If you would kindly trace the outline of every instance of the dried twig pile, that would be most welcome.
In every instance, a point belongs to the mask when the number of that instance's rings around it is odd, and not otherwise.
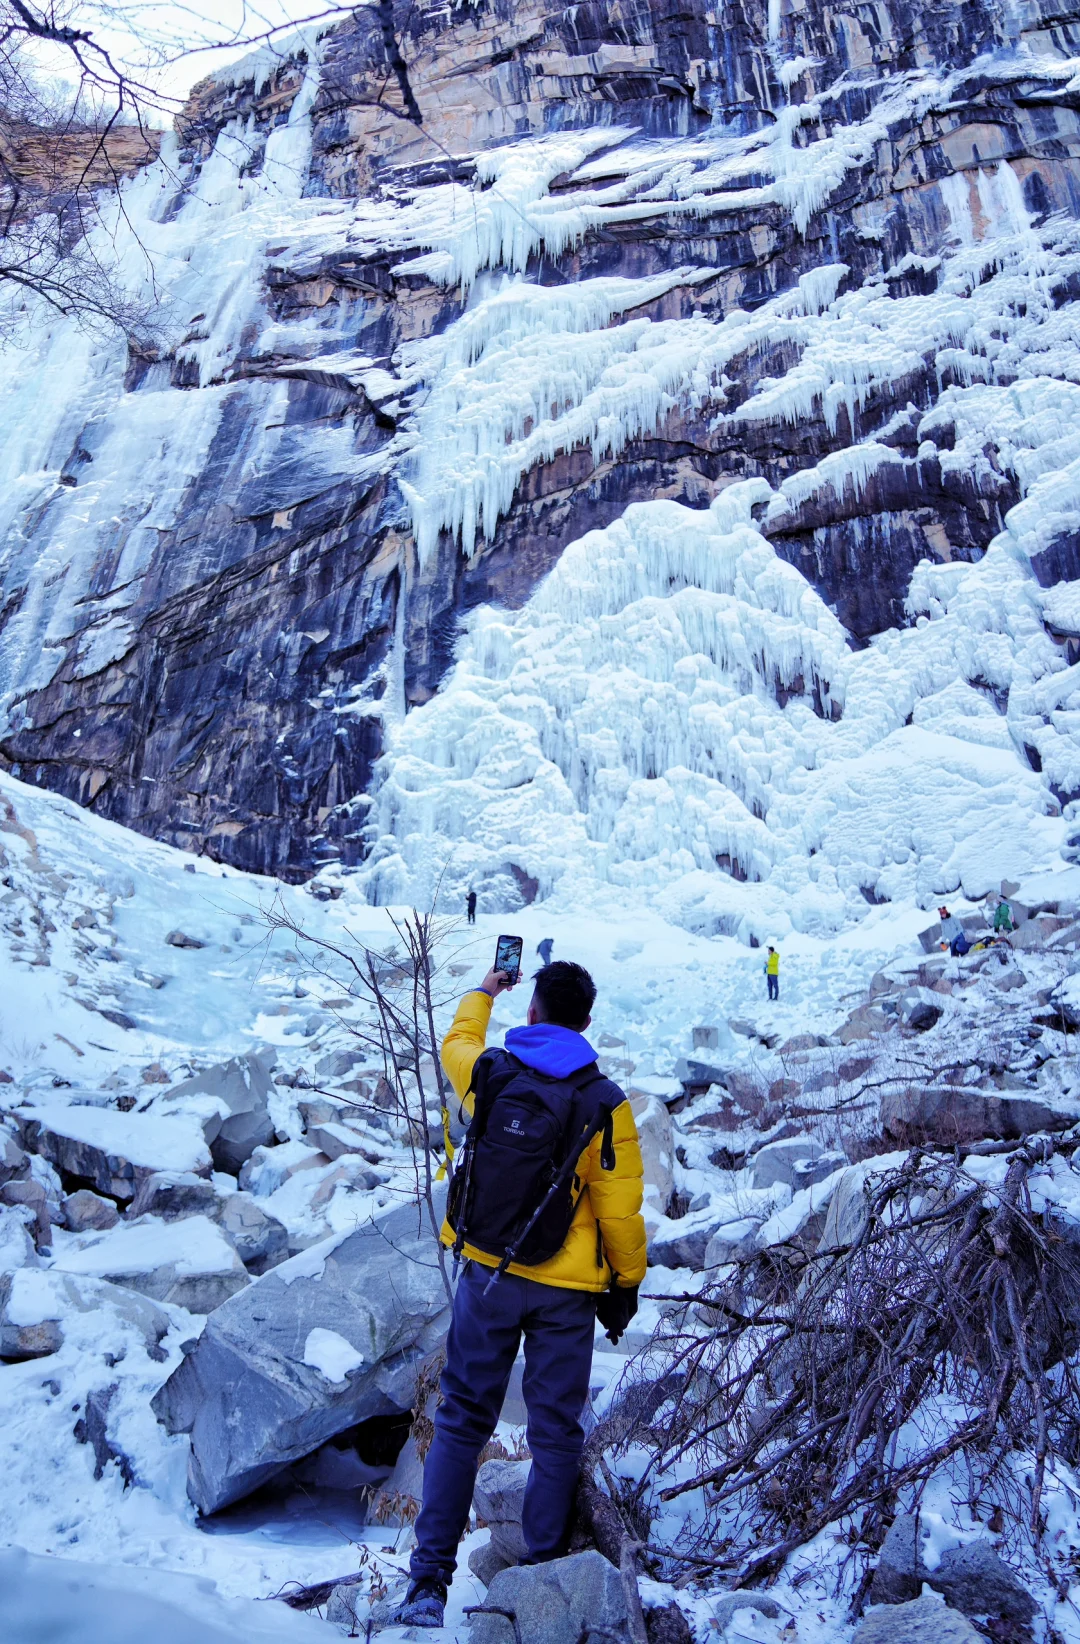
[[[1073,1357],[1080,1327],[1080,1241],[1032,1207],[1029,1176],[1055,1145],[1041,1140],[1014,1153],[1002,1186],[987,1189],[952,1160],[912,1153],[901,1169],[870,1177],[864,1203],[849,1207],[847,1242],[808,1257],[793,1250],[729,1268],[699,1302],[677,1309],[632,1372],[636,1382],[607,1431],[613,1451],[643,1445],[653,1457],[637,1489],[638,1507],[679,1501],[689,1510],[683,1530],[665,1547],[656,1518],[651,1542],[666,1569],[714,1571],[744,1582],[776,1573],[788,1554],[830,1524],[875,1547],[902,1493],[908,1500],[943,1466],[961,1457],[972,1502],[992,1488],[1037,1544],[1042,1531],[1044,1479],[1055,1455],[1073,1463],[1080,1452],[1080,1380]]]

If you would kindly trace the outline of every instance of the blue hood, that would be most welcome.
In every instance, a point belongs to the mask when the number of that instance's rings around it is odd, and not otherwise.
[[[532,1026],[516,1027],[505,1034],[505,1048],[525,1064],[550,1077],[565,1078],[596,1060],[596,1053],[585,1037],[574,1030],[548,1023],[539,1023]]]

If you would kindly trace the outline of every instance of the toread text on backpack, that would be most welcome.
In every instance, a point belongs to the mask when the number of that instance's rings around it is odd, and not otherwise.
[[[573,1190],[575,1169],[581,1154],[596,1135],[602,1132],[601,1165],[606,1171],[616,1168],[611,1113],[626,1098],[599,1070],[595,1061],[564,1080],[540,1074],[503,1049],[482,1052],[473,1070],[474,1115],[455,1163],[448,1196],[447,1219],[455,1233],[454,1256],[459,1258],[466,1243],[500,1260],[488,1287],[494,1284],[512,1262],[535,1267],[555,1256],[567,1237],[580,1197]]]

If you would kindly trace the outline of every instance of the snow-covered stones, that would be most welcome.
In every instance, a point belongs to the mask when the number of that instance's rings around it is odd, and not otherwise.
[[[188,1492],[199,1510],[209,1514],[249,1493],[287,1464],[315,1450],[335,1434],[372,1416],[410,1410],[419,1366],[444,1338],[449,1307],[427,1218],[413,1205],[406,1205],[349,1233],[328,1238],[277,1267],[211,1314],[198,1344],[153,1400],[155,1413],[169,1431],[191,1433]],[[333,1330],[363,1359],[341,1379],[330,1379],[304,1358],[312,1331]]]
[[[918,1595],[924,1582],[942,1594],[948,1605],[970,1617],[990,1616],[1025,1626],[1031,1623],[1038,1606],[1015,1572],[1004,1562],[991,1542],[986,1537],[946,1549],[932,1570],[923,1563],[918,1521],[914,1514],[898,1514],[883,1543],[870,1592],[872,1604],[904,1605]]]
[[[851,1644],[978,1644],[983,1637],[962,1614],[950,1608],[939,1599],[927,1595],[906,1603],[875,1608],[866,1615],[855,1629]]]
[[[268,1111],[268,1098],[272,1088],[271,1073],[276,1061],[276,1052],[268,1049],[215,1065],[171,1088],[166,1098],[170,1107],[200,1097],[210,1097],[216,1106],[204,1120],[203,1130],[217,1169],[235,1175],[258,1147],[274,1141],[274,1126]]]
[[[885,1091],[880,1102],[880,1124],[885,1135],[901,1143],[951,1146],[984,1139],[1015,1140],[1038,1131],[1062,1132],[1080,1120],[1080,1110],[1074,1101],[1053,1107],[1033,1095],[1015,1095],[962,1086],[913,1085],[899,1091]]]
[[[63,1345],[63,1332],[55,1309],[44,1307],[20,1283],[21,1273],[1,1273],[0,1278],[0,1361],[19,1361],[52,1355]]]
[[[331,1161],[335,1161],[344,1156],[358,1153],[365,1144],[365,1138],[341,1123],[330,1122],[311,1126],[307,1132],[307,1137],[311,1145],[322,1152]]]
[[[843,1045],[875,1038],[888,1031],[891,1024],[891,1017],[877,1004],[867,1003],[856,1008],[838,1030],[838,1038]]]
[[[168,1224],[145,1217],[117,1228],[78,1249],[68,1249],[54,1261],[55,1271],[100,1278],[136,1291],[155,1300],[180,1305],[195,1313],[209,1313],[251,1282],[238,1253],[218,1227],[206,1217],[198,1216]]]
[[[913,1032],[924,1032],[935,1026],[944,1012],[944,1004],[941,998],[926,988],[915,988],[902,995],[898,1003],[898,1013],[901,1024]]]
[[[628,1592],[621,1573],[598,1552],[591,1550],[543,1564],[505,1569],[493,1577],[483,1605],[469,1616],[469,1644],[505,1644],[509,1627],[502,1611],[516,1616],[515,1636],[523,1644],[577,1644],[586,1634],[631,1639],[631,1616]]]
[[[272,1147],[258,1146],[239,1172],[239,1187],[262,1198],[272,1194],[298,1171],[325,1166],[331,1162],[325,1153],[301,1140],[294,1140]]]
[[[807,1135],[783,1139],[768,1143],[754,1155],[751,1168],[751,1182],[754,1189],[764,1189],[779,1183],[793,1185],[795,1165],[816,1161],[825,1151],[820,1143]]]
[[[283,1224],[246,1192],[225,1193],[213,1182],[184,1172],[163,1172],[144,1180],[132,1202],[129,1214],[136,1217],[147,1213],[171,1223],[195,1216],[207,1217],[218,1225],[235,1248],[246,1268],[258,1275],[285,1259],[288,1253],[288,1233]]]
[[[42,1156],[62,1172],[88,1182],[99,1193],[124,1202],[132,1198],[141,1181],[160,1170],[182,1170],[209,1177],[213,1164],[199,1125],[193,1118],[119,1111],[95,1106],[62,1107],[58,1104],[17,1114],[24,1147]]]
[[[703,1266],[707,1269],[725,1265],[730,1262],[751,1256],[756,1252],[758,1235],[762,1225],[762,1219],[746,1216],[723,1224],[715,1230],[709,1240],[704,1253]]]

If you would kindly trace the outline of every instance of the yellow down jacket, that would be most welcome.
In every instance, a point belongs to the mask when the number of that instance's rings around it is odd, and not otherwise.
[[[636,1126],[629,1102],[625,1100],[613,1112],[613,1138],[616,1162],[614,1171],[600,1170],[601,1135],[596,1136],[578,1160],[574,1191],[580,1191],[574,1219],[562,1248],[546,1262],[533,1267],[512,1263],[507,1271],[556,1287],[599,1292],[608,1288],[613,1272],[620,1286],[638,1286],[646,1272],[646,1233],[641,1211],[643,1195],[643,1167]],[[479,989],[464,996],[442,1046],[441,1061],[459,1099],[471,1115],[473,1099],[468,1095],[474,1064],[484,1048],[493,999]],[[464,1254],[484,1266],[497,1267],[497,1259],[465,1243]],[[444,1244],[452,1247],[455,1234],[444,1220],[441,1237]]]

